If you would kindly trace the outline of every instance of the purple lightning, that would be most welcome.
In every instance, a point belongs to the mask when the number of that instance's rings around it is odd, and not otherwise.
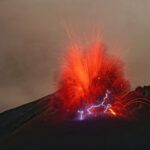
[[[93,115],[92,110],[96,108],[103,107],[104,109],[103,113],[104,112],[105,114],[110,107],[111,109],[111,104],[105,104],[106,100],[107,100],[110,93],[110,92],[111,91],[107,90],[105,95],[101,103],[96,105],[91,105],[91,106],[84,110],[78,110],[78,112],[80,115],[79,120],[83,120],[84,118],[84,114],[88,115],[92,115],[92,113]]]
[[[80,120],[83,120],[83,116],[84,112],[83,110],[79,111],[81,110],[78,110],[78,113],[80,113]]]

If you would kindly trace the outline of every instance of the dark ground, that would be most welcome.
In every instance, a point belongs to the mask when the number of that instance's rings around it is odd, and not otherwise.
[[[124,150],[150,150],[150,115],[149,111],[141,114],[139,120],[134,120],[130,121],[124,120],[118,118],[114,118],[102,117],[97,120],[79,121],[72,121],[62,120],[62,112],[54,108],[49,109],[49,102],[54,98],[52,94],[51,96],[46,97],[39,100],[17,108],[0,114],[0,150],[58,150],[56,149],[65,150],[81,150],[85,149],[94,150],[96,149],[101,150],[117,150],[115,149]]]
[[[128,122],[115,119],[110,119],[110,118],[92,121],[78,122],[73,122],[58,123],[60,122],[54,123],[50,121],[41,121],[40,119],[36,118],[26,124],[1,141],[2,142],[1,149],[4,150],[58,150],[56,149],[64,150],[68,149],[71,150],[75,150],[86,149],[93,150],[97,149],[102,150],[108,149],[113,150],[111,149],[117,150],[115,149],[126,150],[150,150],[150,122]]]

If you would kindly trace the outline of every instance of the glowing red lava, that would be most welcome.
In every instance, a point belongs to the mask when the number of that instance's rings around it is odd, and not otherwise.
[[[92,109],[98,107],[96,105],[103,106],[102,111],[104,112],[109,103],[110,107],[107,112],[112,114],[112,115],[116,116],[118,112],[121,108],[122,99],[120,98],[128,92],[129,92],[130,86],[128,81],[125,77],[122,63],[117,57],[109,55],[106,50],[103,44],[99,42],[96,42],[84,50],[82,46],[77,44],[73,45],[69,48],[69,51],[64,64],[61,70],[60,77],[60,90],[59,94],[64,103],[64,108],[71,112],[78,110],[82,110],[87,109],[86,111],[93,105]],[[109,96],[104,100],[105,95],[107,91],[110,91]]]

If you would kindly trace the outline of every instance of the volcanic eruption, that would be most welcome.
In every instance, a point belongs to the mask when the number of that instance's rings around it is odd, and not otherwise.
[[[130,88],[129,81],[124,77],[123,63],[116,57],[108,54],[104,45],[100,42],[95,42],[88,47],[84,49],[81,45],[74,44],[70,47],[64,64],[62,67],[60,75],[59,94],[60,99],[64,102],[64,108],[69,112],[73,112],[77,111],[80,115],[80,119],[82,120],[84,115],[89,115],[93,114],[95,117],[103,112],[108,114],[115,115],[117,114],[120,115],[122,111],[118,112],[118,107],[122,102],[122,97],[129,92]]]

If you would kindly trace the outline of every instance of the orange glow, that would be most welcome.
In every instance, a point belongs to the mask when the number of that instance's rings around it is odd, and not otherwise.
[[[110,108],[109,110],[111,113],[112,114],[115,116],[116,116],[116,112]]]
[[[122,64],[118,58],[109,55],[106,51],[104,45],[100,42],[96,42],[90,46],[86,48],[82,48],[81,45],[73,44],[69,49],[69,51],[63,66],[62,66],[60,74],[59,95],[62,100],[63,100],[65,109],[66,108],[72,110],[77,107],[82,107],[87,106],[95,102],[97,98],[102,97],[103,97],[107,89],[111,91],[111,96],[118,99],[123,95],[129,91],[129,82],[125,79],[123,71]],[[109,100],[109,103],[114,104],[113,100]],[[113,115],[116,113],[112,110],[110,110]]]

